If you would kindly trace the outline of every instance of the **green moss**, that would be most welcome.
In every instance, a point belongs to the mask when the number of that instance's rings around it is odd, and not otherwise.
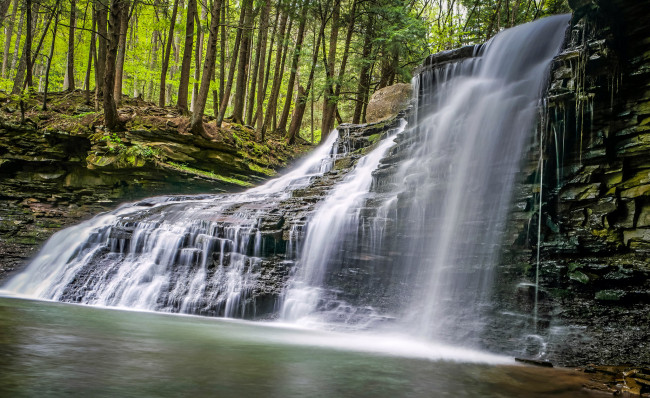
[[[572,272],[578,269],[583,267],[584,265],[584,264],[572,262],[568,264],[568,268],[569,272]]]
[[[270,176],[274,176],[276,173],[275,171],[270,169],[261,167],[256,164],[252,163],[248,163],[248,168],[252,171]]]
[[[622,299],[626,295],[625,291],[616,289],[611,289],[613,290],[601,290],[603,291],[596,292],[595,297],[596,300],[607,301],[618,301]]]
[[[585,284],[589,283],[590,279],[587,275],[579,271],[576,271],[569,273],[569,279]]]
[[[167,162],[166,164],[171,167],[188,173],[197,175],[209,178],[244,187],[248,187],[253,185],[251,183],[234,178],[220,175],[216,174],[211,171],[206,171],[190,167],[185,164],[180,164],[172,162]]]
[[[368,141],[372,144],[374,144],[381,139],[382,134],[381,133],[377,133],[377,134],[370,135],[368,138]]]

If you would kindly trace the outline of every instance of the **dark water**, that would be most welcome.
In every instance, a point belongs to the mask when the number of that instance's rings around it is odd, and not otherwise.
[[[187,396],[234,397],[580,397],[597,396],[582,390],[580,376],[569,371],[496,364],[510,359],[442,347],[427,347],[405,341],[361,335],[348,335],[287,328],[256,323],[162,314],[130,312],[56,303],[0,298],[0,397],[183,397]],[[445,356],[456,360],[429,359]]]

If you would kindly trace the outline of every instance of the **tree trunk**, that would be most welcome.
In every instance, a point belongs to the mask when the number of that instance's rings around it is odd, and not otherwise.
[[[115,84],[116,62],[120,36],[121,17],[123,14],[123,9],[126,5],[124,0],[111,0],[110,4],[106,56],[106,60],[103,87],[103,98],[105,125],[109,130],[114,130],[119,127],[119,120],[113,91]]]
[[[263,78],[263,86],[262,91],[263,95],[262,104],[266,96],[268,86],[268,82],[270,74],[270,68],[275,39],[279,21],[281,8],[278,6],[275,14],[273,30],[271,34],[271,39],[268,48],[268,54],[266,57],[265,73],[260,73],[260,78],[264,77]],[[261,131],[261,127],[263,123],[264,111],[262,106],[257,109],[253,118],[256,122],[256,129],[258,130],[258,134],[257,139],[261,139],[259,132]]]
[[[87,68],[86,72],[84,85],[86,90],[85,96],[85,100],[86,104],[90,104],[90,77],[94,58],[96,58],[96,34],[95,30],[96,26],[96,17],[93,6],[92,18],[91,23],[91,33],[90,44]]]
[[[221,6],[221,0],[214,0],[213,6],[211,12],[211,21],[207,46],[206,58],[204,62],[200,89],[193,110],[192,117],[190,123],[190,130],[195,133],[205,136],[202,120],[209,90],[210,82],[216,59],[216,51],[219,23],[219,18],[218,14]],[[205,137],[210,139],[211,137]]]
[[[281,134],[286,135],[286,127],[292,103],[294,86],[299,63],[299,59],[302,48],[302,42],[303,42],[307,16],[307,5],[303,3],[302,8],[302,12],[300,18],[300,23],[293,55],[292,60],[290,77],[288,83],[286,97],[286,99],[283,110],[277,129]]]
[[[160,31],[154,30],[152,38],[152,46],[151,53],[152,53],[149,71],[150,73],[156,69],[156,64],[158,53],[158,47],[160,40]],[[146,95],[149,100],[153,102],[154,94],[154,79],[150,77],[148,84],[147,93]]]
[[[291,145],[295,143],[295,139],[299,132],[307,103],[313,83],[315,69],[318,58],[318,52],[320,47],[321,39],[324,35],[325,25],[326,21],[323,19],[317,39],[312,58],[312,64],[306,89],[304,91],[299,85],[296,103],[292,117],[289,130],[287,136],[287,143]],[[325,141],[325,133],[321,132],[321,143]]]
[[[198,18],[198,9],[196,14],[197,36],[197,42],[195,48],[195,63],[194,80],[190,108],[193,109],[196,97],[197,97],[199,88],[199,83],[201,68],[201,62],[203,54],[203,48],[204,36],[201,22],[207,20],[207,13],[206,6],[202,3],[201,19]]]
[[[219,114],[220,104],[224,96],[225,84],[226,43],[227,39],[226,30],[226,26],[228,22],[227,17],[227,0],[223,0],[220,12],[221,27],[220,50],[220,66],[219,79],[218,100],[213,102],[214,110],[214,114],[216,118]]]
[[[246,124],[251,126],[254,122],[253,117],[253,112],[256,100],[256,86],[259,86],[257,96],[265,97],[262,91],[263,85],[257,85],[258,81],[261,81],[264,74],[264,64],[265,60],[268,23],[271,2],[270,0],[266,0],[261,13],[258,37],[255,53],[255,59],[253,63],[254,67],[251,78],[251,82],[249,92],[248,104],[246,114]]]
[[[213,109],[213,114],[215,117],[219,115],[220,102],[223,92],[223,82],[225,67],[224,65],[225,61],[225,51],[226,45],[225,36],[226,38],[225,30],[225,26],[227,23],[226,14],[227,4],[227,0],[221,2],[221,9],[218,15],[217,25],[220,25],[221,32],[220,45],[220,83],[218,89],[212,89]],[[216,64],[212,69],[212,73],[211,80],[216,84]],[[215,59],[216,61],[216,54]]]
[[[56,38],[56,33],[58,25],[58,11],[56,10],[54,18],[55,20],[52,35],[52,40],[48,58],[47,63],[45,74],[45,80],[43,93],[43,97],[42,110],[47,110],[47,99],[49,84],[49,75],[55,46]]]
[[[356,12],[357,0],[354,0],[352,6],[351,12],[350,19],[347,32],[343,55],[334,93],[334,97],[335,99],[333,113],[337,116],[337,120],[339,120],[341,116],[338,116],[338,103],[340,96],[346,69],[351,41],[354,31],[354,27]]]
[[[31,89],[33,84],[32,81],[32,67],[31,46],[33,38],[33,28],[32,23],[34,22],[32,19],[32,0],[26,0],[26,8],[27,12],[26,19],[27,17],[26,32],[27,30],[24,49],[24,53],[26,56],[25,73],[26,71],[25,84],[29,90]],[[19,87],[23,83],[19,82]]]
[[[158,105],[161,107],[165,107],[166,81],[166,76],[168,71],[169,61],[173,39],[174,27],[177,13],[178,5],[178,0],[174,0],[173,7],[172,15],[170,21],[170,25],[168,33],[166,47],[161,69],[160,88],[159,97],[159,101]]]
[[[231,60],[229,68],[228,79],[223,95],[221,99],[219,111],[216,122],[217,127],[221,127],[221,124],[224,118],[233,84],[235,68],[236,67],[240,44],[241,44],[242,30],[245,14],[245,13],[241,11],[233,51],[231,55]]]
[[[234,99],[233,122],[243,125],[243,115],[245,102],[246,78],[249,66],[249,56],[250,44],[252,33],[252,19],[253,14],[252,10],[253,0],[245,0],[241,12],[245,15],[242,30],[240,50],[236,84]]]
[[[16,66],[19,61],[19,57],[18,56],[20,48],[20,44],[22,36],[23,25],[24,25],[25,12],[24,7],[21,11],[21,14],[18,27],[17,35],[14,46],[14,50],[12,58],[12,62],[9,69],[11,70],[15,70]]]
[[[193,45],[194,25],[195,16],[197,7],[196,0],[188,0],[188,4],[186,24],[186,29],[183,54],[177,103],[177,107],[184,113],[188,113],[188,90],[190,75]]]
[[[9,9],[11,2],[11,0],[0,0],[0,25],[2,25],[4,21],[4,19]]]
[[[372,40],[373,22],[371,18],[366,29],[362,53],[362,57],[363,62],[358,83],[355,108],[353,119],[353,124],[359,124],[362,120],[364,105],[367,101],[370,79],[369,73],[371,64],[369,59],[372,49]]]
[[[74,40],[76,17],[76,0],[70,0],[70,8],[69,31],[68,45],[67,64],[67,69],[66,73],[67,77],[67,85],[66,89],[69,91],[75,90],[74,67],[74,52],[75,44]]]
[[[277,101],[280,88],[281,76],[281,68],[280,68],[285,38],[285,31],[289,14],[289,10],[283,10],[278,35],[278,41],[273,82],[270,95],[268,102],[263,124],[262,124],[260,132],[260,138],[263,142],[265,139],[266,132],[276,112]]]
[[[321,134],[327,134],[333,127],[334,116],[336,104],[336,99],[333,95],[333,83],[335,62],[336,56],[340,14],[340,0],[334,0],[334,7],[332,12],[331,25],[331,31],[328,55],[328,58],[323,62],[326,66],[326,81],[323,99],[323,112],[321,126]]]
[[[13,36],[13,30],[18,8],[18,0],[13,0],[13,6],[12,13],[8,23],[5,29],[5,38],[4,53],[1,74],[1,78],[6,78],[6,74],[9,56],[12,34]],[[16,38],[17,42],[19,42],[19,38]]]
[[[116,106],[119,107],[121,102],[123,83],[124,67],[126,48],[126,43],[129,19],[129,0],[124,0],[121,10],[119,32],[118,53],[117,51],[116,67],[115,84],[113,89]]]
[[[98,56],[96,64],[95,62],[96,68],[96,72],[95,70],[97,93],[100,94],[103,92],[103,86],[105,73],[106,63],[107,39],[108,35],[107,26],[107,16],[108,10],[106,6],[106,0],[95,0],[95,8],[97,15],[96,19],[97,25],[98,47]]]

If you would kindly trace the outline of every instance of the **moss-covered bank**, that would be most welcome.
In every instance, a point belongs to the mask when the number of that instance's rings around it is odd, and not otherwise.
[[[65,226],[114,207],[120,203],[158,194],[225,192],[241,190],[273,176],[293,159],[310,149],[305,143],[287,147],[282,137],[271,135],[264,144],[256,142],[254,130],[249,127],[225,122],[221,128],[216,128],[213,121],[206,118],[207,137],[200,137],[187,132],[188,119],[173,108],[161,108],[136,99],[126,99],[119,111],[125,129],[114,132],[104,130],[102,113],[84,103],[84,93],[76,92],[49,94],[48,111],[41,111],[41,94],[32,94],[26,103],[23,123],[18,99],[0,92],[0,279],[23,262],[53,233]]]

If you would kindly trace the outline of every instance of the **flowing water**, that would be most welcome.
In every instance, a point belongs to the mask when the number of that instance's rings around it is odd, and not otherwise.
[[[240,194],[160,197],[129,204],[53,235],[26,270],[2,288],[10,294],[111,307],[232,317],[254,318],[258,312],[274,313],[284,321],[330,328],[406,333],[417,339],[480,348],[487,314],[491,314],[490,292],[513,187],[526,143],[531,141],[536,115],[552,59],[561,47],[570,16],[556,16],[504,31],[482,46],[477,46],[473,57],[426,70],[414,79],[417,104],[409,124],[403,122],[362,156],[354,152],[346,130],[336,131],[295,170],[262,186]],[[338,176],[334,163],[345,155],[355,166],[327,191],[313,211],[305,211],[304,223],[295,222],[287,230],[284,216],[277,215],[278,206],[327,176]],[[266,292],[269,268],[288,275],[273,293]],[[269,222],[277,227],[279,236],[271,237],[262,234]],[[225,330],[234,324],[217,324]],[[355,345],[363,345],[349,335]]]
[[[314,178],[330,170],[337,158],[338,136],[336,130],[309,158],[288,174],[241,194],[157,197],[125,205],[116,210],[55,234],[25,271],[10,281],[4,288],[17,294],[53,300],[80,302],[87,304],[173,312],[197,313],[230,317],[245,317],[256,309],[246,303],[258,277],[263,246],[259,234],[260,215],[289,196],[293,190],[305,187]]]
[[[509,358],[381,336],[351,336],[266,324],[209,318],[123,311],[55,303],[0,298],[0,396],[7,397],[274,397],[503,397],[540,397],[572,398],[593,396],[581,388],[583,378],[570,371],[513,366]]]

